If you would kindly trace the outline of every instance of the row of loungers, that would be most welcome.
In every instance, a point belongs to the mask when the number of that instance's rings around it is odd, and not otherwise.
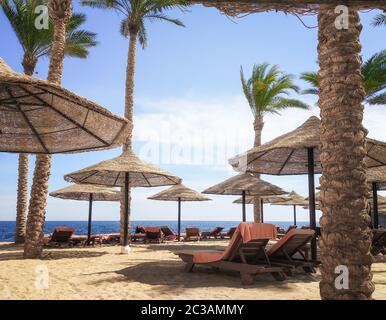
[[[266,224],[248,223],[241,223],[237,228],[231,239],[227,248],[223,251],[218,250],[208,251],[181,251],[176,253],[186,264],[186,271],[191,272],[195,266],[200,265],[214,268],[218,270],[236,271],[240,273],[242,284],[252,284],[254,275],[265,273],[270,273],[276,280],[281,281],[292,275],[294,270],[301,268],[304,272],[313,273],[320,262],[308,259],[304,253],[304,248],[315,236],[315,231],[308,229],[292,229],[287,232],[284,237],[279,240],[269,248],[267,246],[270,240],[276,236],[253,237],[260,228],[269,228],[273,225]]]
[[[50,247],[57,247],[83,245],[119,244],[120,237],[119,233],[104,234],[95,234],[90,237],[90,242],[87,243],[87,235],[75,235],[75,228],[59,226],[55,228],[53,234],[44,236],[44,245]],[[173,241],[177,239],[177,234],[167,226],[155,227],[144,227],[138,226],[135,233],[130,235],[130,242],[157,243],[161,243],[165,241]],[[227,232],[222,232],[223,228],[221,227],[217,227],[209,232],[202,232],[197,228],[186,228],[186,232],[182,234],[182,238],[186,241],[189,241],[214,238],[215,239],[222,239],[231,238],[236,228],[232,228]]]
[[[186,263],[185,270],[192,273],[194,266],[204,266],[213,268],[217,270],[235,271],[240,273],[242,285],[252,284],[254,280],[254,276],[258,274],[269,273],[278,281],[284,281],[288,276],[292,276],[295,270],[302,270],[307,273],[314,273],[316,268],[321,262],[312,260],[308,256],[309,244],[313,238],[318,235],[315,231],[307,228],[298,229],[295,227],[291,227],[283,234],[279,237],[275,236],[278,241],[269,247],[269,242],[272,237],[253,237],[253,229],[260,228],[265,224],[249,223],[241,223],[233,235],[229,244],[225,250],[201,251],[181,251],[175,253]],[[386,229],[374,229],[371,253],[375,256],[379,254],[386,255]]]

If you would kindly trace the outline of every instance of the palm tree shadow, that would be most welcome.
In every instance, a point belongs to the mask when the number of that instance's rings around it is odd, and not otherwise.
[[[148,244],[147,249],[154,250],[162,250],[169,251],[173,253],[181,251],[198,250],[200,251],[205,250],[223,250],[226,248],[226,244],[222,245],[218,244],[217,245],[213,244],[190,244],[186,243],[188,244],[181,244],[177,245],[169,244],[171,245],[165,244],[155,244],[149,245]]]
[[[122,277],[117,277],[113,276],[107,279],[99,280],[92,282],[96,285],[104,283],[119,282],[137,282],[153,286],[152,290],[164,293],[179,293],[183,294],[187,289],[198,288],[208,288],[225,287],[230,289],[235,288],[251,289],[273,287],[292,290],[287,284],[299,282],[314,282],[318,281],[318,276],[312,275],[297,275],[291,279],[281,282],[277,281],[269,274],[262,274],[255,277],[254,285],[242,286],[238,272],[218,271],[212,268],[199,266],[191,273],[184,272],[184,262],[167,260],[164,261],[157,261],[145,262],[116,271],[114,272]]]
[[[96,252],[84,250],[75,250],[73,249],[69,250],[63,249],[59,249],[61,250],[45,251],[43,253],[43,257],[39,260],[55,260],[70,259],[93,258],[102,256],[109,253],[107,252]],[[23,260],[23,250],[18,250],[20,251],[0,253],[0,261]]]

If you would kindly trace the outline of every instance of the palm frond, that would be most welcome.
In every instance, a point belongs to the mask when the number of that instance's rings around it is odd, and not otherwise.
[[[372,23],[372,26],[376,27],[384,25],[386,25],[386,13],[382,13],[384,14],[378,14],[374,19]]]
[[[386,93],[382,93],[382,94],[377,95],[369,99],[366,99],[366,103],[370,104],[371,105],[385,105],[386,107]]]

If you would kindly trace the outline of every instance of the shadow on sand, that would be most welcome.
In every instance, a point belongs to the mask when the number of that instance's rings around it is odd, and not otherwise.
[[[114,272],[122,277],[113,276],[106,279],[94,281],[93,284],[99,284],[115,282],[138,282],[144,284],[154,286],[152,290],[164,293],[170,292],[183,294],[186,289],[195,288],[207,288],[226,287],[230,289],[235,288],[251,289],[273,287],[279,288],[284,290],[289,289],[288,283],[307,283],[319,281],[320,279],[319,275],[299,273],[283,282],[276,281],[270,274],[262,274],[255,277],[254,285],[244,286],[241,283],[239,274],[234,272],[220,272],[214,269],[200,266],[190,273],[184,272],[184,262],[167,260],[163,261],[157,261],[145,262],[116,271]]]
[[[90,258],[99,257],[109,253],[107,252],[102,252],[88,251],[87,248],[83,249],[74,250],[74,248],[69,249],[71,250],[66,249],[52,250],[44,250],[42,258],[39,260],[50,260],[73,259]],[[0,248],[0,261],[19,260],[23,260],[23,247],[19,247],[18,250],[11,250]],[[6,252],[1,252],[2,249]]]

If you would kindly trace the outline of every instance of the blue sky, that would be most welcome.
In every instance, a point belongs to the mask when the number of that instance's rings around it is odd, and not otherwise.
[[[170,12],[170,16],[177,17],[184,21],[186,28],[181,28],[165,23],[147,23],[149,45],[146,50],[138,49],[135,95],[135,151],[142,159],[150,161],[182,177],[186,185],[200,191],[235,174],[225,161],[230,157],[249,148],[253,141],[252,115],[242,94],[239,76],[240,65],[249,76],[252,64],[266,62],[279,65],[284,71],[297,75],[304,71],[317,70],[317,28],[306,29],[296,17],[277,13],[263,13],[248,16],[242,19],[229,19],[214,9],[196,5],[184,14],[178,11]],[[120,17],[116,12],[85,8],[75,3],[74,12],[85,12],[88,18],[84,28],[97,33],[99,45],[91,50],[88,60],[66,58],[62,82],[65,87],[99,103],[119,115],[123,115],[125,70],[127,58],[128,41],[119,34]],[[213,196],[213,201],[205,203],[186,203],[183,207],[183,218],[187,220],[239,220],[241,211],[240,205],[232,204],[235,197]],[[54,156],[50,184],[50,192],[66,185],[62,175],[120,154],[120,149],[109,151]],[[14,220],[16,203],[17,155],[0,153],[0,220]],[[176,204],[147,200],[145,199],[163,188],[138,188],[133,192],[132,219],[173,220],[176,216]],[[288,110],[280,116],[266,116],[262,141],[267,141],[296,127],[312,115],[318,115],[318,109],[314,107],[311,111]],[[0,11],[0,55],[14,70],[22,71],[21,61],[22,51],[8,22]],[[47,220],[85,220],[87,216],[87,203],[48,198]],[[386,28],[374,28],[369,25],[377,11],[360,14],[364,28],[361,36],[364,60],[383,49],[386,36]],[[370,131],[370,137],[386,140],[384,125],[386,118],[386,110],[380,107],[366,107],[364,124]],[[307,193],[307,176],[283,177],[262,176],[267,180],[289,191],[294,190],[303,195]],[[95,207],[95,220],[117,220],[119,214],[118,203],[97,203]],[[267,206],[265,210],[267,220],[291,220],[292,211],[287,207]],[[37,65],[38,78],[46,78],[48,66],[48,58],[42,58]],[[317,26],[316,17],[307,17],[303,19],[308,26]],[[303,100],[313,106],[317,98],[302,95]],[[308,214],[306,210],[299,210],[299,220],[307,220]],[[31,155],[30,170],[32,176],[34,159]],[[305,88],[306,84],[297,79],[299,86]]]

